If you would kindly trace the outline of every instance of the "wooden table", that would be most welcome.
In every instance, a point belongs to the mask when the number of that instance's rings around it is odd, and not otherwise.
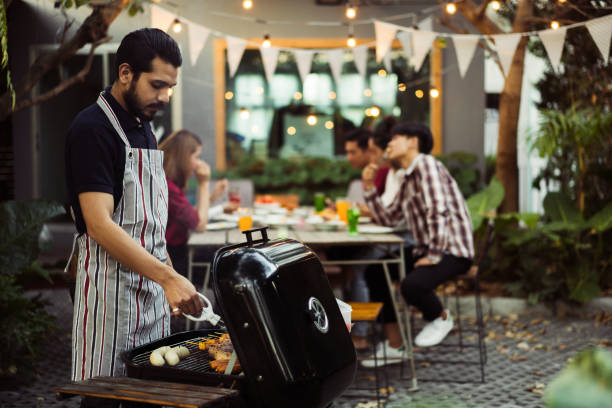
[[[127,377],[95,377],[88,380],[73,382],[55,389],[57,397],[60,400],[78,395],[123,401],[131,401],[156,405],[186,408],[198,408],[226,406],[230,399],[238,398],[238,391],[225,388],[211,387],[161,381],[146,380]]]
[[[402,312],[407,309],[400,296],[396,297],[389,271],[389,265],[398,264],[400,282],[405,276],[405,270],[403,238],[393,233],[383,234],[365,234],[349,235],[347,231],[314,231],[307,229],[290,229],[286,230],[268,229],[268,238],[272,240],[279,238],[291,238],[313,248],[322,247],[328,248],[334,246],[342,247],[353,246],[385,246],[387,255],[380,259],[321,260],[322,265],[371,265],[376,264],[382,266],[386,281],[393,301],[393,305],[403,342],[408,352],[408,357],[411,363],[412,379],[412,389],[418,389],[412,350],[413,351],[409,318],[407,312],[402,319]],[[211,262],[195,262],[194,257],[196,248],[202,246],[214,246],[219,247],[246,242],[246,236],[236,228],[225,231],[212,231],[200,233],[193,233],[188,240],[188,278],[192,280],[194,267],[205,267],[204,289],[208,287],[211,267]],[[393,248],[399,245],[399,255],[393,254]],[[252,239],[260,239],[257,231]]]

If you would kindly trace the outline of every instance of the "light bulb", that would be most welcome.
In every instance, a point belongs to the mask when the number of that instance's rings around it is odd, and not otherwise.
[[[309,115],[308,115],[306,120],[308,125],[313,126],[317,124],[318,120],[316,115],[312,114],[311,114]]]
[[[296,128],[292,126],[291,126],[287,128],[287,133],[290,135],[295,135],[296,133]]]
[[[419,89],[418,88],[415,92],[415,96],[419,99],[423,98],[424,94],[423,90]]]
[[[334,122],[332,121],[326,121],[325,124],[325,128],[330,130],[334,128]]]
[[[558,29],[560,27],[560,23],[556,20],[551,22],[550,27],[554,30]]]
[[[330,99],[334,100],[334,98],[335,100],[337,96],[335,92],[334,91],[330,91],[328,95]]]
[[[176,33],[180,33],[182,30],[182,24],[178,18],[176,18],[173,23],[172,26],[172,30]]]
[[[296,93],[295,91],[293,98],[294,96],[294,99],[298,100],[302,99],[302,95],[303,96],[301,92],[297,91]]]
[[[348,3],[347,7],[346,8],[345,14],[348,19],[353,19],[355,18],[357,14],[357,10],[355,6],[351,3]]]
[[[349,34],[348,38],[347,39],[347,46],[352,48],[356,46],[356,41],[353,35],[354,34]]]
[[[431,88],[429,92],[431,98],[438,98],[440,94],[440,91],[438,89],[434,88]]]
[[[239,113],[240,117],[242,120],[246,120],[250,117],[250,113],[246,108],[242,108]]]
[[[407,88],[405,83],[399,83],[398,86],[398,90],[401,92],[405,92]]]
[[[495,0],[493,1],[491,1],[490,5],[492,9],[496,11],[500,9],[501,5],[501,3],[499,1]]]
[[[453,3],[447,3],[445,9],[448,14],[452,15],[456,13],[457,9],[455,4]]]
[[[243,8],[247,10],[250,10],[253,6],[253,1],[251,0],[243,0],[242,5]]]
[[[366,109],[365,112],[366,116],[373,117],[378,117],[380,114],[380,110],[378,107],[374,106],[371,107]]]
[[[266,48],[269,48],[271,45],[270,37],[267,33],[265,36],[264,34],[264,39],[262,43],[262,46]]]
[[[230,100],[232,99],[234,95],[232,91],[227,91],[225,94],[225,98],[226,100]]]
[[[364,93],[364,96],[369,97],[372,95],[372,90],[368,88],[366,88],[363,93]]]
[[[384,69],[380,69],[378,72],[378,75],[381,77],[386,77],[387,73]]]

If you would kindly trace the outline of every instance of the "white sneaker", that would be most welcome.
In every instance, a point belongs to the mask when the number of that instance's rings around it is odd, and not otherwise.
[[[383,349],[383,343],[379,343],[376,352],[376,361],[373,355],[369,358],[361,361],[361,366],[368,368],[372,368],[376,366],[382,366],[387,364],[391,364],[398,363],[402,360],[406,358],[406,354],[403,346],[398,349],[390,346],[388,340],[385,340]],[[385,352],[386,354],[386,360],[385,357]]]
[[[414,342],[417,347],[430,347],[439,344],[449,333],[453,327],[453,320],[449,311],[446,310],[447,317],[444,321],[441,316],[424,326],[420,333],[415,337]]]

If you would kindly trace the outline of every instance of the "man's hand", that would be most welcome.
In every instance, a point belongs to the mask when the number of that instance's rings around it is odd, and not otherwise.
[[[362,174],[362,178],[364,186],[364,190],[370,190],[374,185],[374,181],[379,168],[376,164],[372,163],[369,163],[363,170]]]
[[[427,257],[422,257],[415,262],[414,266],[415,268],[420,267],[436,265],[437,263],[438,262],[433,262]]]
[[[197,292],[194,286],[189,280],[177,273],[174,273],[166,283],[165,281],[162,285],[173,315],[178,316],[182,313],[189,314],[198,317],[204,307],[204,305]]]
[[[229,184],[226,178],[221,180],[217,181],[214,186],[213,191],[210,198],[210,201],[213,202],[217,201],[221,196],[228,188]]]
[[[211,172],[210,168],[208,164],[202,160],[198,159],[197,162],[195,171],[195,175],[198,180],[199,184],[200,183],[208,182],[210,179]]]

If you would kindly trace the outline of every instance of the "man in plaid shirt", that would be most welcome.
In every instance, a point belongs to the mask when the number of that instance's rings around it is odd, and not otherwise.
[[[377,170],[376,164],[367,165],[362,174],[366,201],[377,223],[391,227],[405,221],[410,226],[416,242],[412,252],[412,258],[406,262],[407,277],[401,282],[401,292],[406,302],[420,310],[428,323],[415,338],[415,346],[426,347],[439,344],[453,328],[452,318],[448,310],[444,310],[434,291],[438,285],[469,270],[474,255],[472,223],[466,203],[455,181],[445,167],[432,156],[421,152],[430,152],[433,143],[431,133],[426,126],[404,122],[392,129],[392,138],[386,150],[390,161],[404,173],[400,189],[391,205],[386,208],[382,203],[373,184]],[[382,301],[386,304],[382,312],[387,336],[387,356],[398,357],[403,356],[402,343],[386,284],[379,273],[367,273],[367,278],[372,301]],[[364,360],[363,365],[373,365],[373,360]],[[379,351],[382,358],[382,347]]]

